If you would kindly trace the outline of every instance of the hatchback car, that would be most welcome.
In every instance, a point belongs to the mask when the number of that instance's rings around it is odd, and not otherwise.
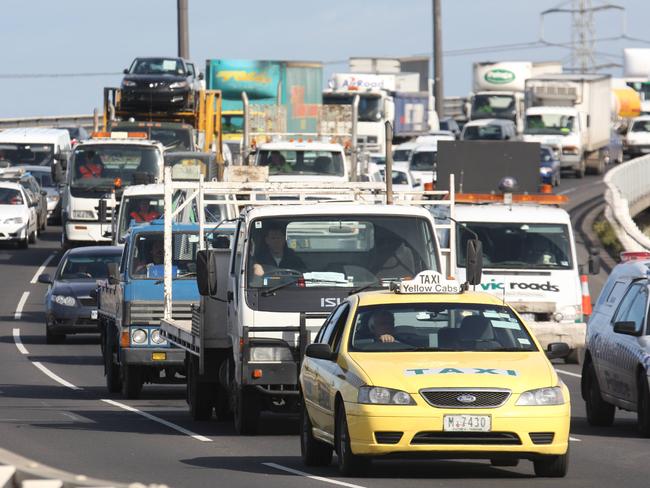
[[[63,255],[53,277],[48,274],[41,274],[38,278],[39,283],[49,284],[45,297],[46,313],[46,342],[49,344],[62,342],[67,334],[91,332],[99,332],[97,316],[97,300],[92,293],[97,287],[100,282],[107,279],[109,275],[109,264],[114,263],[118,265],[122,255],[122,247],[112,246],[95,246],[71,249]]]
[[[36,203],[29,192],[18,183],[0,181],[0,241],[16,242],[20,248],[26,249],[30,243],[35,243],[38,230],[38,217],[36,211]]]
[[[47,192],[42,189],[37,179],[23,166],[19,167],[0,170],[0,180],[5,181],[10,181],[18,183],[30,194],[31,200],[35,205],[37,220],[38,231],[45,231],[48,217],[48,209]]]
[[[52,176],[51,168],[42,166],[23,166],[24,170],[29,172],[36,180],[39,184],[42,190],[46,192],[47,219],[55,223],[60,223],[61,217],[61,206],[59,186],[53,181]]]
[[[134,60],[129,68],[124,70],[124,75],[121,87],[121,109],[164,111],[180,111],[194,108],[195,100],[195,95],[200,89],[200,82],[203,78],[202,73],[197,74],[193,63],[185,59],[172,57],[142,57]]]

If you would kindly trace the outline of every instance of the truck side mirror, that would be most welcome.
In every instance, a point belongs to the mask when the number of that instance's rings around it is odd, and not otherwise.
[[[114,284],[112,285],[119,283],[119,270],[118,263],[107,263],[108,276],[108,280],[109,284]]]
[[[52,178],[54,182],[58,184],[63,183],[63,173],[61,165],[62,164],[58,161],[53,161],[52,167],[51,168]]]
[[[217,289],[217,273],[216,264],[213,258],[213,252],[210,250],[201,250],[197,252],[196,262],[197,278],[197,285],[201,296],[209,296],[216,295]]]
[[[126,68],[123,70],[123,74],[129,74],[129,72],[128,68]]]
[[[589,256],[588,260],[588,264],[589,274],[596,275],[600,273],[601,263],[601,258],[597,250],[592,249]]]
[[[107,203],[105,199],[101,199],[99,200],[98,209],[98,219],[100,224],[103,223],[107,222]]]
[[[201,71],[198,75],[198,79],[201,80],[205,79],[204,78],[204,75]]]
[[[482,244],[480,240],[476,239],[470,239],[467,241],[466,262],[466,269],[467,283],[470,285],[477,285],[481,283],[482,273]]]

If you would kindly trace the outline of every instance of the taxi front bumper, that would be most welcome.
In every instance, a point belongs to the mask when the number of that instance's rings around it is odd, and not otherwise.
[[[428,406],[382,406],[345,403],[352,452],[357,455],[403,457],[462,458],[477,458],[490,459],[503,457],[508,458],[535,459],[545,455],[563,455],[568,449],[570,418],[570,403],[554,406],[516,406],[493,409],[438,409]],[[443,431],[443,415],[491,415],[491,431],[484,433],[453,433]]]

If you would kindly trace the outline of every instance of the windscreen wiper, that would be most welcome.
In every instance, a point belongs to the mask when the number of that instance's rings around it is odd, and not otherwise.
[[[359,293],[368,289],[376,285],[380,285],[383,287],[385,286],[383,282],[387,282],[389,283],[394,281],[398,281],[402,278],[392,277],[390,278],[376,279],[375,281],[362,285],[349,291],[348,296],[354,294]]]
[[[189,272],[184,274],[178,275],[172,278],[173,280],[186,278],[187,277],[194,277],[196,276],[196,272]],[[155,284],[160,284],[164,282],[164,278],[161,279],[157,280],[156,279]]]

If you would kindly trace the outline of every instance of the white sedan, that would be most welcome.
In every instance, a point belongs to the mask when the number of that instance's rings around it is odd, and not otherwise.
[[[0,185],[0,241],[10,241],[17,242],[20,248],[27,248],[30,243],[35,243],[37,234],[37,225],[36,203],[20,184],[7,182],[2,182]]]

